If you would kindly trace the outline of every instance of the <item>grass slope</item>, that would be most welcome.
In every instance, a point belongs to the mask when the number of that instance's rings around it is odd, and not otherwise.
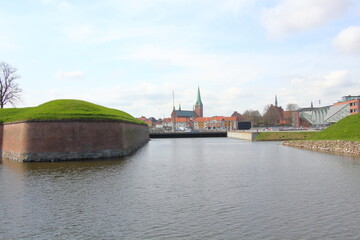
[[[70,100],[54,100],[35,107],[22,108],[18,108],[0,109],[0,122],[4,123],[9,122],[29,120],[115,120],[128,122],[133,123],[146,124],[139,120],[135,118],[129,114],[119,110],[107,108],[102,106],[79,100]]]
[[[318,132],[312,136],[306,139],[307,140],[341,140],[360,141],[360,114],[354,114],[356,115],[351,115],[343,119],[324,130],[320,132]]]
[[[293,140],[303,140],[313,135],[316,132],[262,132],[257,136],[255,140],[258,141],[274,141]]]

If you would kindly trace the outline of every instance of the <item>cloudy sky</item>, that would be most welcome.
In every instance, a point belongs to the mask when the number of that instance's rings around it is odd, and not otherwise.
[[[126,111],[136,117],[142,116],[168,117],[172,109],[172,91],[175,91],[175,106],[181,105],[183,109],[192,109],[196,99],[197,87],[200,85],[205,116],[230,115],[235,111],[242,112],[248,109],[256,109],[262,113],[265,105],[272,103],[277,93],[279,104],[284,107],[289,103],[295,103],[302,107],[309,107],[312,100],[315,106],[332,104],[345,95],[360,95],[360,1],[356,0],[140,0],[22,0],[11,1],[0,0],[0,59],[16,67],[21,78],[19,82],[24,91],[23,102],[18,107],[35,106],[50,100],[67,98],[80,99]]]

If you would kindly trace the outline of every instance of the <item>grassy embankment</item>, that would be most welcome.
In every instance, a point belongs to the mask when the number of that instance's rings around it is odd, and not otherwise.
[[[259,134],[256,138],[256,141],[276,141],[295,140],[304,140],[316,133],[314,132],[308,132],[302,131],[304,132],[263,132]]]
[[[255,140],[259,141],[270,140],[276,141],[293,140],[341,140],[356,141],[360,141],[360,114],[356,114],[347,117],[343,119],[324,130],[319,132],[268,132],[260,133]]]
[[[324,130],[315,134],[305,140],[339,140],[356,141],[360,141],[360,114],[354,114],[356,115],[351,115],[343,119]]]
[[[56,120],[95,120],[99,121],[104,120],[113,120],[134,123],[142,124],[146,125],[146,124],[127,113],[119,110],[107,108],[102,106],[91,103],[85,101],[77,100],[70,100],[54,100],[43,104],[36,107],[0,109],[0,123],[31,120],[55,121]]]

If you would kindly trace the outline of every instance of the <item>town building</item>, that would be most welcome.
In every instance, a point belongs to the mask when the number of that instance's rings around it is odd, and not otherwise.
[[[236,111],[234,111],[234,112],[231,116],[231,117],[235,117],[237,121],[243,121],[244,119],[244,118],[241,114]]]
[[[294,114],[294,127],[301,127],[305,125],[309,125],[319,127],[327,126],[332,124],[350,115],[359,113],[360,109],[360,96],[353,96],[349,95],[347,96],[343,96],[340,101],[329,106],[319,107],[315,108],[311,103],[311,108],[305,108],[301,109]]]
[[[237,122],[238,122],[236,117],[235,117],[213,116],[215,117],[201,117],[195,118],[194,123],[194,130],[198,130],[202,131],[209,130],[224,130],[222,131],[229,130],[236,130],[237,128]]]
[[[201,99],[200,89],[198,86],[197,96],[195,104],[193,110],[182,110],[180,103],[177,111],[174,105],[170,118],[163,118],[161,122],[157,122],[151,121],[154,119],[148,119],[144,117],[138,118],[147,123],[151,127],[153,131],[157,131],[161,129],[164,131],[190,131],[194,130],[199,131],[222,131],[237,130],[239,121],[243,121],[242,115],[236,112],[233,113],[231,117],[222,116],[206,117],[203,116],[204,112],[204,106]]]
[[[157,121],[154,117],[150,117],[149,119],[144,116],[139,117],[141,118],[137,118],[137,119],[142,121],[146,123],[149,127],[154,127],[156,125]]]

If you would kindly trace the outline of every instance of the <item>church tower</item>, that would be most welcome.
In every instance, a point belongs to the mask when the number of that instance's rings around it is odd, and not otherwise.
[[[198,86],[197,100],[195,104],[195,113],[196,113],[198,117],[203,117],[203,105],[201,100],[200,91],[199,87]]]

